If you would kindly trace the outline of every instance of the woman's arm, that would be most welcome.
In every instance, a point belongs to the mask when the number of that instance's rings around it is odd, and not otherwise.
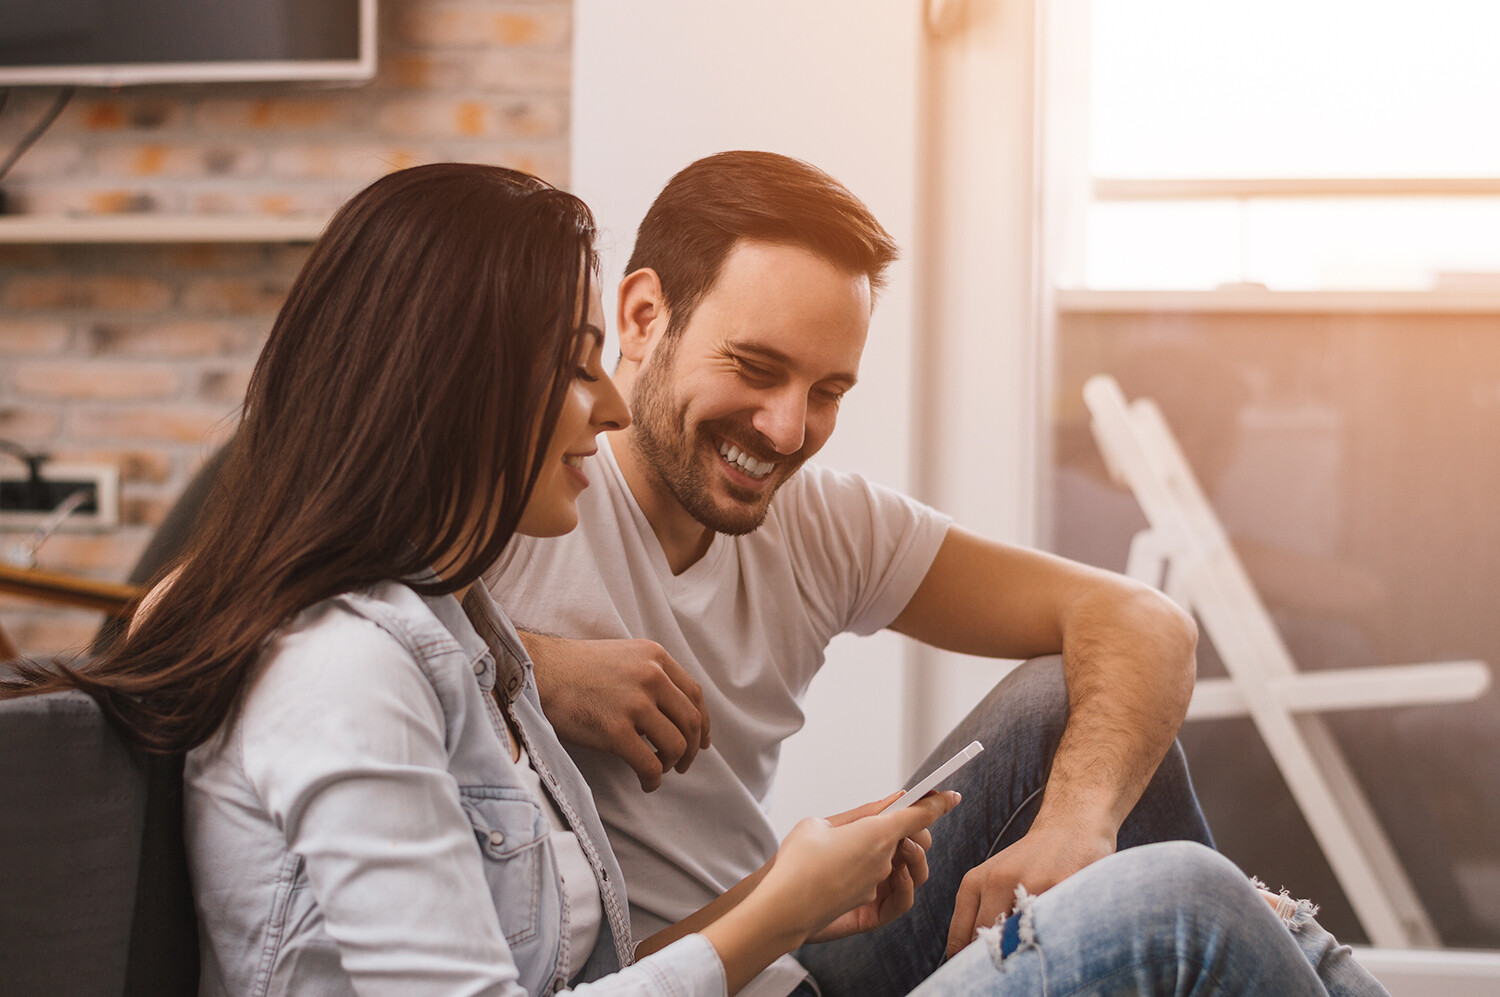
[[[643,958],[657,952],[673,942],[691,933],[700,932],[740,904],[762,880],[770,868],[769,862],[710,903],[686,918],[646,938],[636,946],[636,957]]]
[[[769,964],[820,933],[829,938],[880,927],[911,908],[915,887],[926,879],[925,847],[932,841],[927,827],[959,802],[956,793],[937,794],[898,814],[879,814],[899,793],[828,819],[809,819],[798,823],[771,861],[695,914],[643,941],[637,951],[643,957],[695,931],[709,940],[723,961],[729,993],[733,994]]]
[[[254,685],[241,718],[244,772],[292,855],[300,857],[326,931],[337,945],[341,964],[362,995],[438,995],[460,990],[517,996],[523,993],[488,883],[473,828],[461,805],[457,782],[448,770],[444,715],[434,689],[404,649],[371,623],[350,618],[282,639],[277,655]]]

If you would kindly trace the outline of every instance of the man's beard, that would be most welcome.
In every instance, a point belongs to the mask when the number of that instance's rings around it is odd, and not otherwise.
[[[637,378],[631,397],[632,426],[630,436],[632,450],[660,487],[664,488],[696,521],[715,532],[738,536],[750,533],[763,523],[769,511],[771,499],[781,482],[763,491],[746,491],[727,484],[731,498],[739,500],[728,506],[715,502],[708,470],[699,457],[701,448],[687,431],[684,408],[678,404],[671,387],[676,355],[675,343],[664,343]],[[796,454],[788,458],[778,455],[772,474],[780,474],[783,483],[806,459]],[[755,430],[747,428],[744,432],[724,434],[732,439],[759,436]],[[716,443],[710,447],[718,460]]]

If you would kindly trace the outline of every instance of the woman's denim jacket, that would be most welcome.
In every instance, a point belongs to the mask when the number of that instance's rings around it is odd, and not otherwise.
[[[598,942],[573,986],[581,993],[646,995],[724,994],[723,966],[703,936],[691,935],[633,966],[624,885],[586,786],[541,711],[529,660],[508,620],[479,585],[467,597],[483,636],[452,596],[424,598],[405,585],[390,581],[313,606],[275,637],[240,712],[218,737],[189,754],[186,770],[186,834],[202,943],[202,993],[254,997],[265,994],[550,994],[566,988],[568,915],[550,843],[548,820],[521,780],[503,732],[502,708],[509,716],[538,772],[593,868],[605,914]]]

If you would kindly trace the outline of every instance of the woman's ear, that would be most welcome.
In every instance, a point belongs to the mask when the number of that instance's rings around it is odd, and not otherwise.
[[[626,276],[619,286],[617,327],[622,359],[637,364],[643,363],[668,324],[668,315],[658,275],[651,268],[642,268]]]

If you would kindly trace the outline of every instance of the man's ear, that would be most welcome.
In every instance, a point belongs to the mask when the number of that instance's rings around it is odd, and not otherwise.
[[[622,359],[639,364],[644,362],[654,345],[668,326],[668,315],[658,275],[651,268],[642,268],[627,275],[619,286],[617,327]]]

